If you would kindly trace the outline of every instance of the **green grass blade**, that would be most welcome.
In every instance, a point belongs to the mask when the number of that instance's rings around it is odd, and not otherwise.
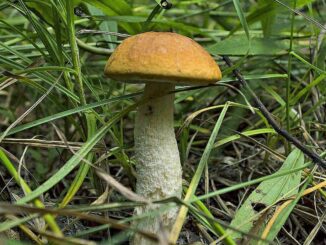
[[[135,94],[123,95],[125,96],[120,96],[105,100],[89,104],[84,106],[80,106],[72,109],[61,112],[30,122],[16,127],[10,130],[7,134],[7,136],[38,126],[55,120],[79,113],[80,112],[84,112],[89,110],[95,108],[109,104],[115,102],[125,99],[129,99],[134,97],[138,95],[140,95],[140,93],[133,93]],[[2,135],[1,133],[0,136]]]
[[[0,159],[3,164],[7,170],[15,180],[16,182],[22,189],[26,195],[29,195],[32,191],[28,185],[24,180],[25,179],[21,178],[14,166],[1,148],[0,149]],[[62,235],[62,233],[53,216],[49,214],[43,215],[45,220],[54,233],[60,236]],[[36,207],[43,208],[45,207],[43,203],[38,199],[34,199],[34,204]],[[2,226],[1,224],[0,227]]]
[[[103,127],[98,130],[94,136],[87,141],[76,154],[67,161],[63,167],[62,167],[52,176],[45,182],[32,192],[18,201],[17,200],[17,204],[23,204],[33,200],[51,188],[59,182],[73,170],[82,160],[92,149],[106,134],[114,123],[115,123],[124,115],[133,110],[137,107],[137,103],[128,107],[122,111],[113,116]]]
[[[211,135],[208,142],[206,146],[195,173],[188,188],[186,195],[184,199],[185,202],[189,201],[193,196],[194,195],[197,188],[204,169],[207,164],[212,149],[213,149],[216,138],[221,126],[226,113],[229,107],[229,103],[227,102],[223,108],[223,109],[215,125]],[[172,230],[170,237],[170,242],[171,242],[175,243],[177,240],[182,227],[186,217],[188,210],[187,206],[182,206],[179,211],[177,218]],[[227,237],[226,240],[228,239]]]

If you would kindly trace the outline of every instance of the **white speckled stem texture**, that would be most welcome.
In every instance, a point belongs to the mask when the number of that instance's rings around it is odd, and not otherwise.
[[[178,148],[175,136],[173,115],[174,109],[174,94],[166,94],[170,91],[174,90],[174,84],[158,83],[147,83],[145,88],[144,97],[150,100],[147,103],[139,107],[137,112],[134,132],[137,180],[136,191],[138,194],[152,200],[156,200],[174,196],[181,197],[182,185],[182,173]],[[163,227],[169,231],[176,217],[178,209],[174,207],[163,212],[159,211],[160,215],[157,214],[140,221],[137,228],[157,234]],[[157,244],[137,234],[133,238],[132,244],[136,245],[141,244]],[[152,205],[135,209],[137,215],[163,207],[162,205]]]

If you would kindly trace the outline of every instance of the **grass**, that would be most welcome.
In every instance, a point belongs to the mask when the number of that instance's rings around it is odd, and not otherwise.
[[[172,198],[161,202],[173,202],[182,207],[169,239],[172,243],[185,244],[193,242],[235,244],[322,244],[325,240],[325,170],[315,165],[291,144],[277,134],[262,115],[245,89],[241,87],[231,73],[236,66],[248,81],[251,88],[261,99],[278,123],[308,147],[324,157],[326,132],[326,31],[325,22],[326,4],[322,1],[279,1],[269,0],[248,2],[235,0],[217,1],[172,1],[172,9],[164,9],[157,5],[160,1],[94,0],[4,1],[0,3],[0,235],[9,241],[40,244],[47,243],[90,244],[101,242],[113,244],[126,243],[134,230],[131,223],[142,217],[133,216],[133,207],[143,205],[130,190],[135,190],[133,147],[133,127],[135,111],[143,89],[142,85],[124,84],[104,77],[103,71],[108,56],[126,36],[146,31],[172,31],[191,37],[202,45],[215,57],[223,72],[223,80],[212,87],[178,87],[175,92],[175,126],[183,168],[184,192],[182,200]],[[113,184],[99,177],[97,171],[109,173],[118,182]],[[230,70],[222,60],[221,55],[228,55],[235,65]],[[156,239],[154,234],[143,234]]]

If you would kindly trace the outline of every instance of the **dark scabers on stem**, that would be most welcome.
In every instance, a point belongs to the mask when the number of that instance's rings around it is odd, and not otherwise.
[[[259,98],[250,87],[238,69],[234,69],[233,74],[237,79],[243,87],[245,87],[250,94],[253,98],[258,108],[272,127],[278,133],[294,145],[299,149],[306,155],[315,163],[324,168],[326,168],[326,161],[321,158],[318,154],[311,150],[301,143],[298,139],[293,136],[287,131],[279,126],[278,124],[273,118],[271,114],[264,105]],[[223,58],[226,64],[230,67],[233,65],[229,57],[227,56],[223,56]]]

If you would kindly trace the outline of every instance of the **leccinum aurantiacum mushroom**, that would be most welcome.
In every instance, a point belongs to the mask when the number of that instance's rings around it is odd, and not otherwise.
[[[174,94],[169,92],[173,91],[176,84],[199,85],[214,83],[222,78],[219,67],[210,55],[198,44],[190,38],[175,33],[161,32],[147,32],[128,38],[121,43],[110,57],[105,68],[105,74],[112,79],[135,83],[145,83],[144,98],[149,101],[139,107],[136,116],[134,132],[136,170],[137,176],[136,193],[150,200],[156,200],[174,196],[181,197],[182,187],[182,173],[177,143],[175,138],[173,113],[174,109]],[[175,220],[178,209],[173,208],[160,213],[160,217],[152,217],[145,219],[139,223],[138,228],[151,232],[156,233],[160,230],[160,224],[169,229]],[[150,244],[149,241],[136,234],[132,244]],[[137,214],[141,214],[159,207],[154,205],[135,209]]]

